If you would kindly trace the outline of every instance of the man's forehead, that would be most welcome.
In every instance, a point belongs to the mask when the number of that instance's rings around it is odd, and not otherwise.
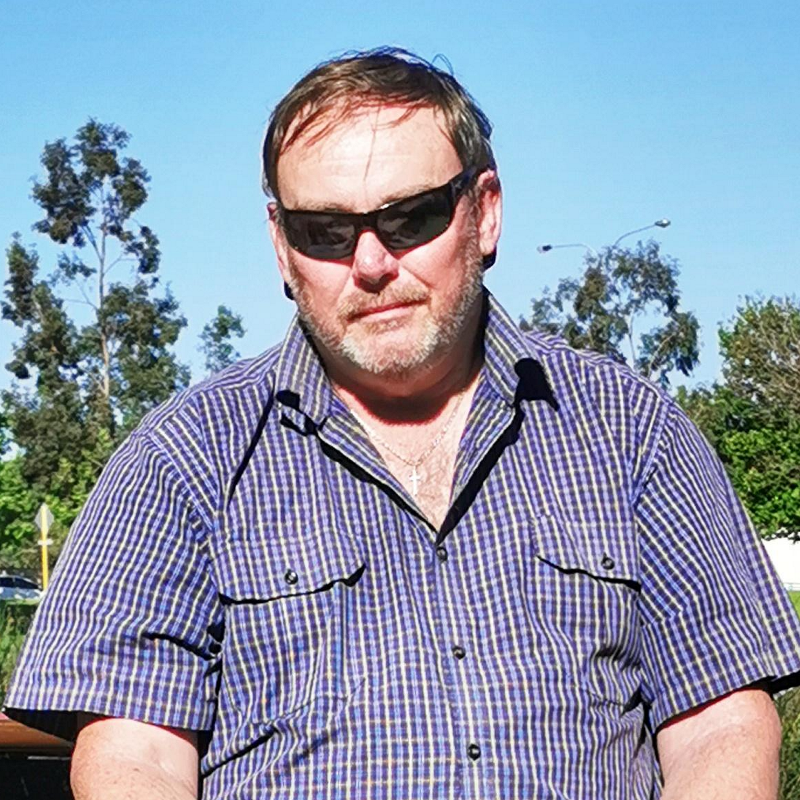
[[[377,105],[360,107],[344,115],[333,110],[322,120],[317,120],[285,148],[278,162],[278,181],[282,200],[290,207],[314,208],[329,203],[331,208],[352,208],[355,203],[367,211],[379,204],[446,182],[460,170],[460,160],[446,132],[440,113],[429,107],[416,108],[407,106]],[[364,192],[359,197],[350,194],[360,185]]]
[[[322,109],[307,109],[298,114],[288,128],[281,151],[281,156],[294,147],[312,148],[318,145],[329,146],[343,142],[363,125],[377,132],[390,131],[413,119],[415,123],[420,123],[436,129],[449,140],[443,114],[437,109],[428,105],[409,105],[376,100],[342,101]]]

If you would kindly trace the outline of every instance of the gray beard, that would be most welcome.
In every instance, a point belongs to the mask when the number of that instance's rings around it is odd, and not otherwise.
[[[311,306],[306,288],[299,285],[293,263],[291,265],[289,285],[296,302],[300,319],[314,340],[330,352],[362,371],[373,375],[401,379],[433,366],[438,357],[451,350],[459,344],[468,319],[483,290],[483,258],[474,239],[466,244],[465,258],[467,275],[455,304],[439,319],[427,318],[421,336],[413,348],[404,347],[402,353],[393,347],[381,348],[372,347],[364,339],[350,332],[340,337],[318,325],[309,311]],[[414,288],[406,292],[394,293],[390,290],[385,293],[370,295],[360,307],[379,307],[391,297],[391,302],[416,301],[423,299]],[[355,309],[353,300],[337,308],[337,318],[346,319]]]

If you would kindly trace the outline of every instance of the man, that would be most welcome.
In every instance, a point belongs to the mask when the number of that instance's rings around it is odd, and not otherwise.
[[[11,716],[77,739],[72,771],[76,798],[193,798],[233,798],[653,798],[775,798],[780,728],[768,692],[795,683],[800,665],[800,627],[716,458],[673,402],[626,368],[538,335],[523,335],[482,286],[482,271],[493,262],[500,230],[501,194],[486,118],[454,78],[402,51],[380,50],[327,62],[304,77],[274,111],[263,149],[270,229],[282,277],[300,312],[283,343],[259,358],[236,365],[153,412],[113,458],[71,534],[7,699]]]

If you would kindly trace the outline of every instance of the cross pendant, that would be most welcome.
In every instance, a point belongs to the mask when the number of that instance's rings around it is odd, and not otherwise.
[[[418,473],[416,465],[414,465],[413,470],[409,476],[409,479],[412,485],[412,491],[411,489],[412,496],[416,497],[418,493],[418,486],[421,479],[420,473]]]

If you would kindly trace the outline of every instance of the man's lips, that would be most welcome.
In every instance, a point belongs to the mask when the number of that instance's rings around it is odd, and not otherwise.
[[[355,312],[351,315],[351,320],[356,320],[379,316],[383,316],[388,317],[402,315],[420,303],[414,302],[401,301],[399,302],[389,303],[379,306],[362,309]]]

